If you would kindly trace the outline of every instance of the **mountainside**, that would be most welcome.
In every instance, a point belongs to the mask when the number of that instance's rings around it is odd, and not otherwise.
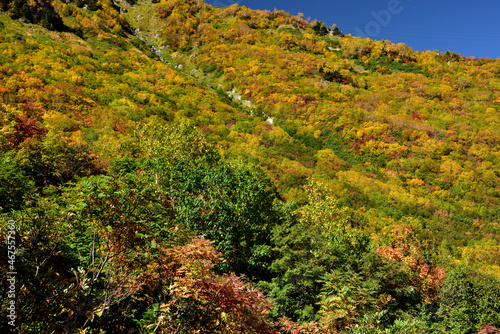
[[[0,194],[2,254],[7,254],[11,239],[15,241],[17,278],[17,325],[22,332],[103,332],[228,333],[393,333],[408,332],[493,333],[500,320],[500,60],[467,58],[453,52],[415,51],[403,44],[344,36],[340,29],[280,11],[251,10],[243,6],[213,7],[199,0],[124,1],[98,0],[2,1],[0,7]],[[2,269],[2,309],[9,304],[7,270]],[[7,233],[10,219],[18,222],[15,240]]]

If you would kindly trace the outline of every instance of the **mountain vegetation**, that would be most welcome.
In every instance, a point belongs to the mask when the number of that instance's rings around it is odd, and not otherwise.
[[[10,303],[8,276],[16,269],[16,330],[27,333],[500,333],[500,60],[467,58],[453,52],[414,51],[407,45],[343,35],[341,29],[280,11],[253,10],[242,6],[212,7],[201,0],[0,0],[0,252],[6,260],[11,239],[15,240],[15,262],[0,267],[1,328],[12,328],[3,312]],[[8,233],[11,220],[16,224],[15,237]]]

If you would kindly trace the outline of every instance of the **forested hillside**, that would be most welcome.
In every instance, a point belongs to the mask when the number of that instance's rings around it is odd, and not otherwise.
[[[281,11],[252,10],[243,6],[213,7],[200,0],[29,0],[0,0],[0,248],[2,263],[0,274],[1,327],[28,333],[500,333],[500,60],[467,58],[453,52],[417,52],[403,44],[345,36],[339,28]],[[10,304],[15,306],[15,320],[8,318]]]

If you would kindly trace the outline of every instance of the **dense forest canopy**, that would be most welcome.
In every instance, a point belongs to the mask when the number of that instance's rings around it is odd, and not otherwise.
[[[279,11],[252,10],[243,6],[213,7],[200,0],[29,0],[0,0],[0,251],[7,264],[0,269],[1,327],[14,328],[3,311],[15,300],[15,328],[22,333],[499,333],[500,322],[500,60],[467,58],[453,52],[414,51],[407,45],[343,35],[340,28]],[[15,299],[10,291],[13,268],[16,272]]]

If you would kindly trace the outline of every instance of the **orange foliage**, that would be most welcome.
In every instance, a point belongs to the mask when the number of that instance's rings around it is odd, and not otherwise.
[[[434,302],[438,297],[438,290],[445,277],[445,269],[428,263],[424,259],[422,253],[422,249],[413,229],[409,225],[404,225],[393,228],[392,232],[396,239],[391,246],[383,246],[377,248],[377,252],[387,258],[396,261],[404,263],[408,269],[415,273],[416,277],[411,284],[419,288],[423,292],[426,297],[426,302]]]

